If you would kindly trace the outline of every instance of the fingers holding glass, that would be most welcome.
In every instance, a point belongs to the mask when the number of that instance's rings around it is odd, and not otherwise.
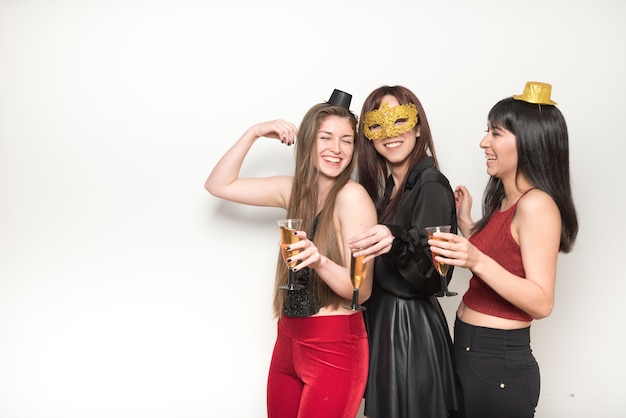
[[[440,276],[441,284],[441,288],[440,292],[434,294],[439,297],[455,296],[458,292],[453,292],[448,290],[447,281],[447,276],[449,269],[449,265],[436,260],[436,254],[432,252],[432,258],[433,264]],[[441,241],[448,241],[439,236],[433,235],[438,232],[444,232],[449,233],[451,228],[450,225],[439,225],[437,226],[426,227],[425,229],[429,239]]]
[[[362,311],[366,308],[359,304],[358,297],[359,299],[359,290],[362,284],[367,278],[367,263],[362,262],[366,256],[355,256],[350,255],[351,261],[350,273],[351,279],[353,286],[353,294],[351,303],[349,306],[345,306],[345,308],[350,309],[354,311]]]
[[[283,258],[288,267],[288,284],[280,286],[281,289],[290,290],[295,290],[303,288],[305,286],[295,283],[295,275],[292,269],[298,263],[295,261],[291,261],[291,258],[299,253],[299,250],[289,250],[288,248],[293,244],[299,241],[299,237],[294,233],[301,228],[302,219],[282,219],[277,221],[281,234],[281,249]]]

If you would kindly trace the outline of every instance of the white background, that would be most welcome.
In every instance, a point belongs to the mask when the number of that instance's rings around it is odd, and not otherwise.
[[[526,81],[549,82],[570,129],[572,183],[581,228],[574,252],[560,257],[555,308],[551,316],[532,325],[532,344],[542,372],[542,391],[537,418],[614,417],[623,412],[623,378],[626,368],[623,352],[624,238],[622,183],[626,174],[623,161],[626,84],[624,56],[626,4],[618,0],[434,1],[239,1],[225,2],[178,0],[0,0],[0,418],[128,418],[265,417],[265,380],[275,333],[271,296],[279,233],[275,223],[283,211],[238,205],[216,199],[203,190],[204,180],[220,156],[253,123],[281,117],[298,124],[307,109],[338,88],[353,94],[352,108],[357,114],[367,93],[383,84],[403,84],[418,94],[429,117],[442,167],[453,186],[465,183],[473,194],[476,218],[487,177],[479,142],[484,134],[487,111],[501,98],[521,93]],[[293,150],[273,140],[259,140],[246,161],[243,173],[258,176],[292,173]],[[458,268],[450,288],[461,292],[467,287],[468,272]],[[442,299],[449,322],[460,299]]]

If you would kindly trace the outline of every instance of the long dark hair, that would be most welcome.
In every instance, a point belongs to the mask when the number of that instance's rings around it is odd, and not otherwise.
[[[305,115],[299,127],[298,138],[295,147],[295,170],[287,217],[303,219],[301,229],[310,233],[312,229],[318,204],[318,194],[317,183],[319,176],[319,170],[315,163],[317,155],[316,141],[319,128],[324,119],[331,116],[336,116],[348,119],[356,136],[357,126],[357,117],[346,108],[325,103],[320,103],[312,107]],[[334,227],[334,210],[337,194],[350,180],[355,167],[360,146],[355,139],[352,159],[344,170],[335,180],[325,199],[315,234],[315,243],[319,251],[331,260],[340,265],[344,264],[341,245],[337,240],[336,231]],[[309,269],[309,280],[316,284],[318,299],[322,306],[338,306],[346,301],[334,292],[324,281],[319,279],[314,269]],[[286,264],[279,255],[277,265],[276,284],[274,294],[274,315],[280,315],[284,300],[285,291],[279,289],[279,285],[286,283],[288,273]]]
[[[561,214],[562,226],[560,245],[559,250],[564,253],[570,252],[574,245],[578,230],[577,216],[572,197],[570,181],[568,130],[564,117],[556,106],[533,104],[508,97],[498,102],[489,112],[488,121],[493,128],[503,128],[515,135],[518,154],[517,174],[523,174],[533,186],[547,193],[555,202]],[[473,233],[481,230],[504,198],[504,188],[501,180],[491,176],[486,187],[483,202],[483,218],[475,224]]]
[[[357,172],[359,181],[365,188],[376,205],[379,222],[384,222],[390,218],[399,204],[404,191],[407,175],[402,184],[398,185],[398,191],[389,204],[383,206],[384,191],[388,176],[387,160],[377,152],[372,141],[368,140],[364,135],[363,121],[365,114],[380,107],[383,96],[392,95],[397,99],[400,105],[413,103],[418,111],[418,121],[415,129],[420,126],[420,134],[417,138],[415,146],[411,154],[408,167],[409,171],[425,157],[429,154],[433,158],[435,167],[439,168],[428,120],[426,114],[420,101],[412,91],[405,87],[397,85],[393,86],[384,85],[372,91],[366,99],[362,107],[359,122],[358,142],[363,146],[359,154]]]

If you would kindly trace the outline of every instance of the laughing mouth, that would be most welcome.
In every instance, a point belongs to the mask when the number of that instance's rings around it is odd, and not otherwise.
[[[397,142],[391,142],[383,145],[387,148],[394,149],[402,145],[403,144],[399,141],[395,141]]]

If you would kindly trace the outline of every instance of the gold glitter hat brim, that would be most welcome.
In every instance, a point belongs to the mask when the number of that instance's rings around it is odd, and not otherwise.
[[[525,101],[529,103],[538,104],[551,105],[555,105],[558,103],[550,99],[551,93],[551,85],[546,83],[538,82],[527,82],[524,89],[523,93],[520,95],[513,95],[513,99]]]

